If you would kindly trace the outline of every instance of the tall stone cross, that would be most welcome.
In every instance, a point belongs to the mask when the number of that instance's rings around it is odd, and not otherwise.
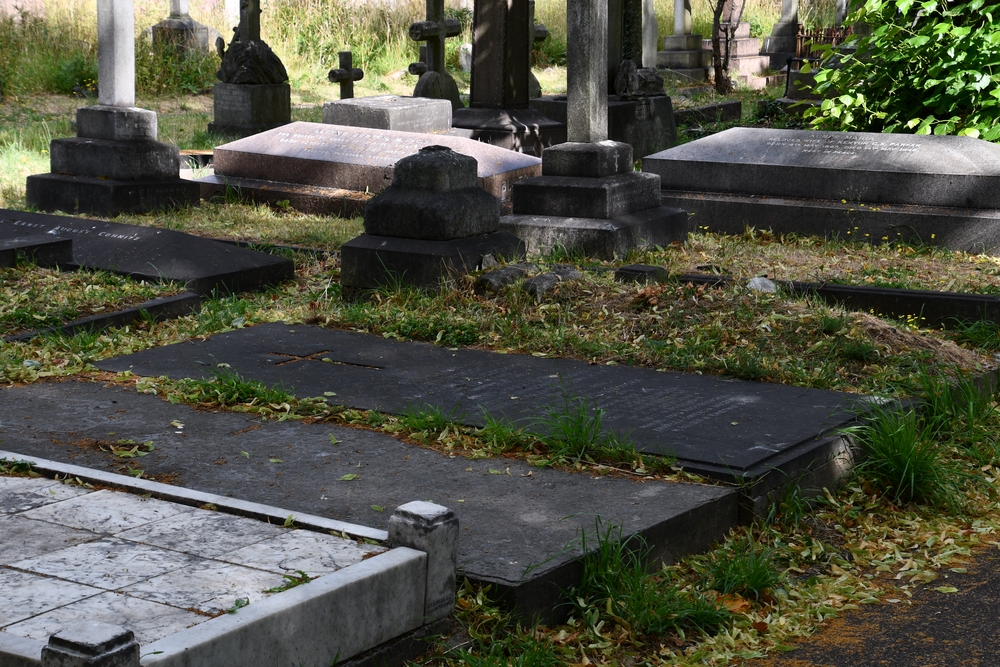
[[[567,5],[567,141],[591,143],[608,140],[608,89],[607,76],[608,0],[571,0]]]
[[[527,108],[529,96],[530,53],[533,34],[532,13],[529,0],[478,0],[474,7],[473,62],[470,90],[470,106],[496,108]]]
[[[97,0],[98,48],[98,99],[101,106],[128,107],[135,107],[135,86],[134,13],[133,0]]]
[[[260,41],[260,17],[261,11],[260,4],[260,0],[241,0],[240,5],[240,21],[238,29],[239,40],[245,44],[251,41]]]
[[[409,37],[415,41],[426,41],[426,71],[436,72],[445,75],[445,38],[458,35],[461,31],[461,23],[456,19],[444,19],[444,0],[426,0],[426,20],[412,23],[409,29]]]

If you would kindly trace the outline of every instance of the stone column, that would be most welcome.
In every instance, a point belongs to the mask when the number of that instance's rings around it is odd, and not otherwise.
[[[389,546],[405,546],[427,553],[427,572],[425,606],[425,623],[446,617],[452,612],[455,602],[456,584],[457,553],[459,530],[459,520],[449,508],[427,502],[415,501],[398,507],[389,519]]]
[[[692,13],[690,0],[674,0],[674,35],[692,34]]]
[[[470,89],[470,107],[509,108],[527,108],[532,30],[530,9],[528,0],[480,0],[476,3],[474,16],[473,61]]]
[[[99,103],[104,106],[135,107],[135,97],[134,9],[132,0],[97,0],[98,42],[98,95]]]
[[[783,69],[786,65],[785,58],[795,55],[799,0],[782,0],[782,12],[781,16],[774,26],[771,35],[765,38],[761,53],[771,55],[771,67],[775,69]]]
[[[589,143],[603,141],[608,138],[607,95],[607,45],[608,5],[607,0],[574,0],[567,3],[567,96],[568,100],[567,117],[567,141]]]
[[[655,12],[654,0],[642,0],[642,58],[641,67],[656,67],[656,63],[658,47],[658,23]]]
[[[189,16],[189,0],[170,0],[170,18],[184,18]]]

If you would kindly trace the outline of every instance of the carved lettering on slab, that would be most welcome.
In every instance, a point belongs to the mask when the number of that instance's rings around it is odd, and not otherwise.
[[[919,149],[921,144],[898,139],[879,139],[864,137],[846,137],[796,138],[785,138],[781,137],[767,140],[767,146],[781,148],[795,148],[804,153],[814,153],[838,155],[856,155],[876,153],[916,153]]]

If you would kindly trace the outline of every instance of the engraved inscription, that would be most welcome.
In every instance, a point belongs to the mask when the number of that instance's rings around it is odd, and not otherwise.
[[[808,138],[777,137],[767,140],[767,147],[788,148],[795,148],[804,153],[815,153],[837,155],[857,155],[877,153],[914,153],[919,151],[920,144],[896,138],[876,139],[872,137],[844,136],[824,136],[826,137]]]

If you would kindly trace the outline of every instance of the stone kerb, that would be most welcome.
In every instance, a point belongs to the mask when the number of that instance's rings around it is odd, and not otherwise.
[[[429,502],[415,501],[397,507],[389,522],[389,547],[403,546],[425,552],[427,556],[427,569],[424,623],[447,617],[452,611],[455,601],[459,522],[458,518],[451,509]]]
[[[50,636],[48,644],[41,650],[41,667],[139,667],[140,649],[132,631],[122,627],[94,621],[80,621]]]

